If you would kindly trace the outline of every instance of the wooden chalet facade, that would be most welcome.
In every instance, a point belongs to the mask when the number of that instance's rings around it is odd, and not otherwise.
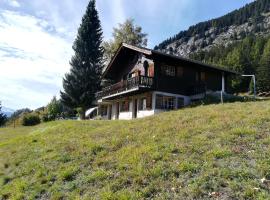
[[[98,105],[98,115],[105,119],[130,119],[139,118],[170,110],[179,109],[190,104],[192,101],[204,98],[207,92],[221,91],[225,93],[229,91],[228,78],[232,75],[237,75],[234,72],[220,68],[208,65],[195,61],[179,57],[166,54],[145,48],[141,48],[125,44],[122,45],[106,69],[103,74],[103,79],[106,80],[107,86],[104,86],[102,90],[96,94]]]

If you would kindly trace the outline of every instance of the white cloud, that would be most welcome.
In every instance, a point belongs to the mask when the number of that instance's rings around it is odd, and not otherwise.
[[[115,22],[123,22],[126,18],[124,4],[124,0],[114,0],[112,3],[112,18],[113,16],[112,20]]]
[[[49,28],[51,28],[46,21],[29,15],[23,15],[17,12],[5,11],[1,11],[0,18],[0,97],[3,102],[3,105],[14,108],[25,107],[35,108],[46,104],[51,99],[53,95],[57,95],[61,88],[63,75],[69,70],[69,61],[71,54],[72,56],[71,42],[62,37],[60,37],[56,30],[52,33],[48,32]]]
[[[97,8],[101,22],[104,34],[105,40],[107,40],[111,38],[112,37],[112,33],[113,27],[117,26],[118,24],[123,22],[127,17],[126,12],[125,1],[127,0],[115,0],[111,1],[105,0],[99,0],[95,3],[97,4]]]
[[[69,61],[72,54],[71,46],[84,13],[89,0],[0,0],[0,101],[2,100],[4,105],[13,108],[28,107],[35,108],[46,104],[53,95],[57,94],[62,84],[62,77],[69,69]],[[212,18],[219,15],[222,10],[216,11],[217,4],[222,4],[221,8],[230,6],[234,0],[223,0],[215,4],[210,0],[201,1],[195,0],[138,0],[134,1],[130,0],[98,0],[96,1],[105,39],[110,39],[113,28],[119,23],[130,17],[135,18],[135,23],[143,27],[143,31],[149,34],[149,45],[152,47],[172,35],[205,18],[202,17]],[[253,0],[242,0],[237,2],[247,3]],[[9,10],[21,11],[19,12],[6,11]],[[214,15],[207,15],[208,12]]]
[[[24,3],[34,15],[38,16],[46,20],[49,24],[53,24],[55,28],[56,26],[59,32],[61,30],[65,33],[63,36],[73,39],[76,35],[77,31],[77,29],[80,23],[88,2],[88,0],[79,0],[81,1],[73,0],[60,0],[62,1],[56,0],[21,0],[25,2]]]
[[[18,8],[21,6],[19,2],[16,0],[5,0],[6,3],[10,6]]]

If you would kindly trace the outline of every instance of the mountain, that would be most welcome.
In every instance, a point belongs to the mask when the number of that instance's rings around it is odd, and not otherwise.
[[[241,41],[249,35],[264,36],[269,35],[270,31],[270,0],[257,0],[245,6],[226,15],[219,18],[200,23],[196,25],[190,27],[188,30],[180,32],[174,36],[164,41],[155,47],[155,49],[164,52],[176,55],[187,57],[191,54],[201,51],[208,51],[214,47],[222,45],[226,47],[227,46],[238,41]]]
[[[2,112],[6,115],[8,116],[6,117],[10,117],[15,111],[12,109],[6,107],[2,107]]]

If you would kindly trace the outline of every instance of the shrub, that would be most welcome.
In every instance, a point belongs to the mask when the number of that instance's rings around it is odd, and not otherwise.
[[[1,112],[2,106],[1,105],[1,101],[0,103],[0,127],[4,125],[5,125],[5,124],[7,121],[7,116],[3,113]]]
[[[32,114],[27,115],[23,116],[22,123],[23,126],[32,126],[36,125],[40,123],[40,119],[39,116]]]
[[[42,117],[41,117],[43,122],[47,122],[51,121],[47,113],[45,114],[43,114]]]

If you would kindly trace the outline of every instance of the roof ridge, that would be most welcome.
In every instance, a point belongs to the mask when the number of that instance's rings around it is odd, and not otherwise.
[[[226,69],[223,67],[209,64],[199,61],[192,59],[166,53],[160,51],[154,50],[148,48],[131,45],[126,43],[122,43],[121,45],[107,67],[106,68],[103,74],[103,78],[104,77],[116,58],[123,47],[126,48],[148,55],[152,55],[154,54],[162,56],[170,57],[171,58],[180,60],[196,64],[206,67],[221,71],[233,74],[237,74],[240,75],[240,73],[238,73],[232,70]]]

